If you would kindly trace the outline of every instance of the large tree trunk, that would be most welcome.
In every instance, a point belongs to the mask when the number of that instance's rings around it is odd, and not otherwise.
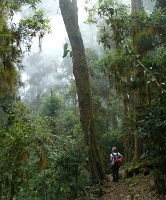
[[[85,142],[89,149],[89,164],[91,177],[96,180],[103,179],[105,175],[103,164],[103,159],[101,151],[99,145],[95,128],[95,124],[93,115],[92,102],[92,98],[90,88],[89,75],[87,63],[84,50],[84,47],[81,34],[79,29],[78,20],[78,15],[77,0],[59,0],[61,12],[68,36],[72,47],[73,59],[73,72],[75,77],[78,97],[79,103],[80,115],[80,119],[82,124],[82,128],[85,136]]]
[[[142,149],[142,141],[139,136],[138,132],[136,130],[134,138],[134,151],[133,164],[136,165],[139,161],[141,155]],[[136,10],[137,12],[141,10],[142,8],[142,0],[131,0],[131,14],[135,14],[134,13]],[[134,103],[133,101],[134,105],[134,110],[135,108],[136,103],[135,101],[137,98],[138,94],[135,92],[134,91],[133,97]],[[136,110],[135,112],[137,112]]]
[[[142,0],[131,0],[131,11],[132,15],[135,11],[140,11],[142,8]]]

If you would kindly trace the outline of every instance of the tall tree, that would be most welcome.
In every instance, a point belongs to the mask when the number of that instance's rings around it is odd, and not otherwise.
[[[142,140],[139,135],[137,130],[136,129],[136,125],[134,121],[136,121],[135,119],[136,115],[133,115],[133,123],[135,132],[134,137],[134,152],[133,163],[136,164],[139,162],[139,159],[141,155],[143,147]],[[135,15],[135,12],[139,12],[142,8],[142,4],[141,0],[131,0],[131,14]],[[137,113],[138,111],[138,109],[136,107],[136,103],[137,105],[140,99],[138,91],[134,90],[132,96],[131,94],[133,101],[133,113]],[[135,77],[137,77],[141,70],[140,69],[136,67],[132,72],[131,75],[131,77],[134,77],[135,81],[137,78]],[[133,28],[133,33],[135,30],[135,25]],[[133,47],[135,41],[133,39]]]
[[[80,119],[82,124],[82,128],[85,136],[85,144],[89,149],[89,165],[91,177],[96,180],[103,179],[105,174],[103,164],[102,152],[97,138],[97,133],[95,127],[93,112],[92,98],[91,94],[89,78],[89,74],[88,70],[86,57],[85,55],[84,46],[81,34],[78,23],[78,15],[77,0],[71,0],[73,1],[65,0],[59,0],[61,12],[68,36],[71,44],[73,56],[73,71],[75,78],[78,96],[80,113]]]
[[[132,15],[135,11],[138,11],[142,9],[142,1],[140,0],[131,0],[131,11]]]

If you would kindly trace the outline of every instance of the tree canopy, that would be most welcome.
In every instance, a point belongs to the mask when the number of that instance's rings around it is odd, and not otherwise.
[[[16,69],[23,69],[22,60],[25,51],[30,51],[33,37],[39,37],[39,45],[41,40],[44,36],[44,35],[50,32],[49,19],[45,15],[44,10],[36,10],[36,5],[40,1],[33,1],[29,0],[25,1],[20,0],[16,1],[6,1],[2,0],[0,3],[1,10],[0,11],[0,66],[1,80],[0,92],[1,96],[5,91],[8,86],[12,91],[15,85],[18,74]],[[28,6],[34,10],[34,14],[20,19],[19,23],[15,23],[14,19],[19,13],[24,6]],[[24,49],[22,45],[25,47]]]

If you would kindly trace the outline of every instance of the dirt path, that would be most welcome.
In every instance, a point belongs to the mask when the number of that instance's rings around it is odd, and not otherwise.
[[[144,175],[139,175],[129,179],[124,179],[122,178],[118,183],[114,182],[112,182],[112,177],[113,176],[109,175],[109,179],[107,183],[108,184],[103,185],[102,190],[103,188],[103,195],[99,197],[94,198],[94,200],[157,200],[154,189],[154,184],[151,175],[143,176]]]
[[[119,180],[119,182],[116,182],[108,181],[107,185],[103,185],[103,195],[100,197],[94,199],[98,200],[96,199],[104,200],[108,199],[109,200],[124,200],[128,199],[129,195],[129,193],[127,187],[124,185],[122,180]]]
[[[90,193],[86,196],[78,198],[80,200],[158,200],[158,198],[156,198],[156,194],[154,188],[154,184],[152,176],[150,174],[145,176],[142,174],[136,175],[131,178],[123,178],[122,174],[124,174],[124,170],[122,168],[120,171],[121,178],[122,177],[119,181],[120,182],[112,182],[112,175],[107,175],[107,181],[105,181],[102,185],[102,195],[95,197],[95,195],[90,194]]]

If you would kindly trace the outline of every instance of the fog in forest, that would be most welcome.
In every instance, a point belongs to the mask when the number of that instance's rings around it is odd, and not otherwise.
[[[44,0],[38,6],[39,9],[46,9],[48,18],[51,20],[51,33],[45,36],[44,37],[41,42],[41,50],[39,47],[39,43],[38,38],[35,38],[32,45],[31,52],[25,54],[23,61],[24,71],[21,71],[22,76],[22,80],[24,83],[24,87],[19,89],[19,94],[24,102],[28,102],[34,99],[38,95],[53,87],[57,89],[61,89],[63,90],[67,89],[70,83],[70,80],[73,80],[72,69],[72,59],[69,57],[63,59],[63,47],[65,43],[70,44],[68,38],[67,34],[60,11],[59,6],[59,1],[49,0],[50,1]],[[84,1],[78,1],[78,17],[80,28],[82,35],[84,43],[85,48],[99,48],[96,39],[96,28],[91,25],[88,25],[84,23],[86,19],[87,15],[86,11],[84,9]],[[16,18],[22,17],[27,14],[30,14],[31,10],[27,8],[25,8],[22,13],[18,16]],[[70,46],[68,50],[71,50]]]
[[[51,33],[45,36],[44,37],[41,42],[41,50],[39,47],[39,42],[38,38],[33,39],[32,47],[30,52],[25,54],[23,61],[24,71],[21,71],[22,80],[25,86],[19,89],[19,94],[22,100],[28,103],[48,90],[53,88],[59,92],[62,91],[63,94],[66,89],[70,88],[71,83],[74,79],[72,71],[72,60],[69,56],[63,59],[63,47],[65,43],[70,44],[60,11],[59,6],[59,1],[51,0],[42,0],[42,3],[38,4],[38,9],[46,9],[47,15],[51,22]],[[87,18],[87,14],[84,8],[85,4],[84,1],[78,1],[78,16],[79,24],[85,48],[91,48],[95,50],[99,56],[104,55],[104,50],[102,46],[98,44],[97,39],[97,29],[96,25],[87,25],[85,22]],[[26,15],[31,14],[32,10],[28,8],[24,8],[22,14],[15,16],[16,20]],[[146,10],[152,10],[152,4],[150,0],[143,1]],[[126,5],[131,1],[125,0]],[[71,50],[70,45],[68,50]],[[151,5],[151,7],[148,6]]]

